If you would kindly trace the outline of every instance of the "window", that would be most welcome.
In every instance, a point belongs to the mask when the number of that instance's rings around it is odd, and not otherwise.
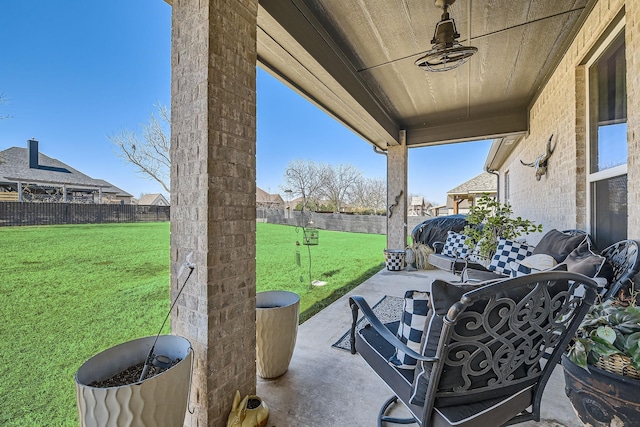
[[[624,19],[606,41],[588,66],[589,122],[588,143],[588,175],[590,232],[598,248],[602,249],[620,240],[627,238],[627,160],[628,156],[627,131],[626,63],[625,56]]]

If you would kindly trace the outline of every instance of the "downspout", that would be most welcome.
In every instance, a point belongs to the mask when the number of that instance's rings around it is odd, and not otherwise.
[[[497,190],[496,201],[500,202],[500,173],[495,170],[491,169],[488,167],[485,169],[486,171],[487,172],[497,176]]]
[[[378,147],[374,145],[373,148],[374,153],[379,154],[386,156],[387,156],[387,151],[385,150],[383,150]]]

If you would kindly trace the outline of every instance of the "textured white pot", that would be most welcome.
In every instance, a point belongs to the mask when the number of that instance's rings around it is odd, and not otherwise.
[[[256,362],[258,375],[263,378],[275,378],[284,374],[287,370],[292,357],[296,341],[299,316],[299,296],[295,293],[287,291],[267,291],[257,293],[256,298]]]
[[[164,355],[172,359],[181,358],[179,363],[162,373],[138,383],[118,387],[102,388],[91,387],[87,384],[106,379],[136,364],[144,362],[156,336],[142,338],[124,343],[108,349],[87,360],[77,371],[75,378],[77,403],[81,427],[144,427],[154,426],[179,427],[183,426],[188,401],[193,353],[190,342],[182,337],[171,335],[163,335],[158,338],[154,351],[155,355]]]

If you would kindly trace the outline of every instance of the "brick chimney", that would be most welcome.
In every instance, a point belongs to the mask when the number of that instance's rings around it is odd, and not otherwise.
[[[38,151],[38,141],[34,139],[29,139],[28,144],[29,168],[35,168],[35,169],[39,168]]]

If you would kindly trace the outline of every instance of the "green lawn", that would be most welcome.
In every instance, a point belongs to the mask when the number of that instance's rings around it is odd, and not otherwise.
[[[122,224],[0,228],[0,252],[3,256],[0,278],[1,319],[0,326],[0,426],[78,426],[73,377],[76,370],[84,361],[101,350],[134,338],[156,334],[169,308],[169,223],[145,223],[141,224]],[[302,242],[302,228],[257,223],[257,290],[290,289],[301,295],[301,320],[305,319],[379,270],[383,267],[385,236],[335,232],[320,230],[319,246],[296,246],[296,240]],[[311,279],[326,281],[326,286],[314,287],[309,284],[309,252],[311,261]],[[296,252],[301,253],[298,266]]]

